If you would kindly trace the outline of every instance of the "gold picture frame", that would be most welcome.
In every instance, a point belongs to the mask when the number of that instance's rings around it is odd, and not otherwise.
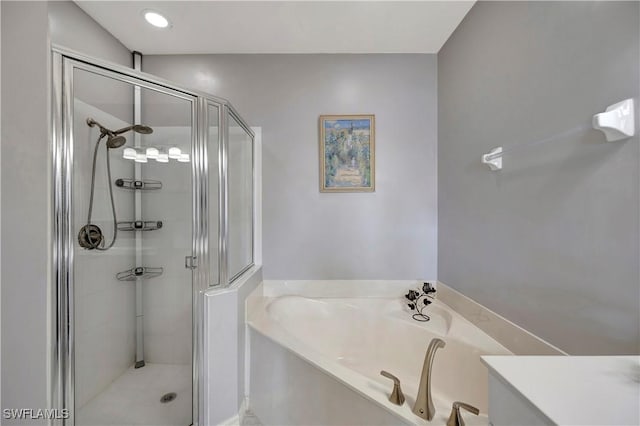
[[[375,192],[375,114],[354,114],[352,115],[320,115],[319,120],[319,134],[320,192]]]

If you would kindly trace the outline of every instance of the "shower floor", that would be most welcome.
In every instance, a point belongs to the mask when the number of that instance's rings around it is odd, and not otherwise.
[[[137,369],[131,367],[111,384],[102,392],[79,409],[76,413],[76,425],[83,426],[141,425],[154,426],[188,426],[192,423],[191,372],[191,365],[157,364],[149,363],[144,367]],[[166,403],[160,403],[161,396],[174,391],[178,396],[173,400]]]

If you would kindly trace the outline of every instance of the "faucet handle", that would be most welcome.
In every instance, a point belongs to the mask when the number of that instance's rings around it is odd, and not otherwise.
[[[449,418],[446,424],[448,426],[464,426],[465,424],[460,411],[460,407],[476,415],[480,414],[479,413],[479,409],[475,407],[465,403],[459,401],[455,401],[452,406],[452,410]]]
[[[379,373],[383,376],[393,380],[394,382],[394,387],[392,392],[389,397],[389,401],[397,405],[402,405],[406,401],[400,386],[400,381],[397,377],[386,371],[383,370]]]

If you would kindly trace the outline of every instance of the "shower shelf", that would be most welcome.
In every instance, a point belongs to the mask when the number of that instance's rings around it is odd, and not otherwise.
[[[143,180],[145,181],[137,180],[120,178],[115,181],[116,186],[126,189],[137,190],[157,190],[162,188],[162,184],[160,181],[152,180]]]
[[[120,272],[116,274],[116,278],[120,281],[134,281],[137,279],[147,279],[157,277],[163,274],[163,267],[137,267],[124,271]]]
[[[151,231],[161,229],[163,225],[163,221],[125,221],[116,223],[118,225],[117,229],[121,231]]]

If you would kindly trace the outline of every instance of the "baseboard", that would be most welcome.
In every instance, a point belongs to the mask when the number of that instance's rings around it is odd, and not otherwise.
[[[567,353],[505,318],[443,283],[437,281],[437,299],[446,304],[504,346],[516,355],[567,355]]]
[[[240,426],[242,422],[242,420],[238,414],[220,423],[219,424],[218,426]]]
[[[240,422],[241,425],[249,409],[249,397],[245,396],[240,406],[239,412],[238,415]]]
[[[219,423],[218,426],[240,426],[243,422],[245,417],[248,410],[248,397],[245,397],[242,402],[239,409],[238,414],[235,415]]]

